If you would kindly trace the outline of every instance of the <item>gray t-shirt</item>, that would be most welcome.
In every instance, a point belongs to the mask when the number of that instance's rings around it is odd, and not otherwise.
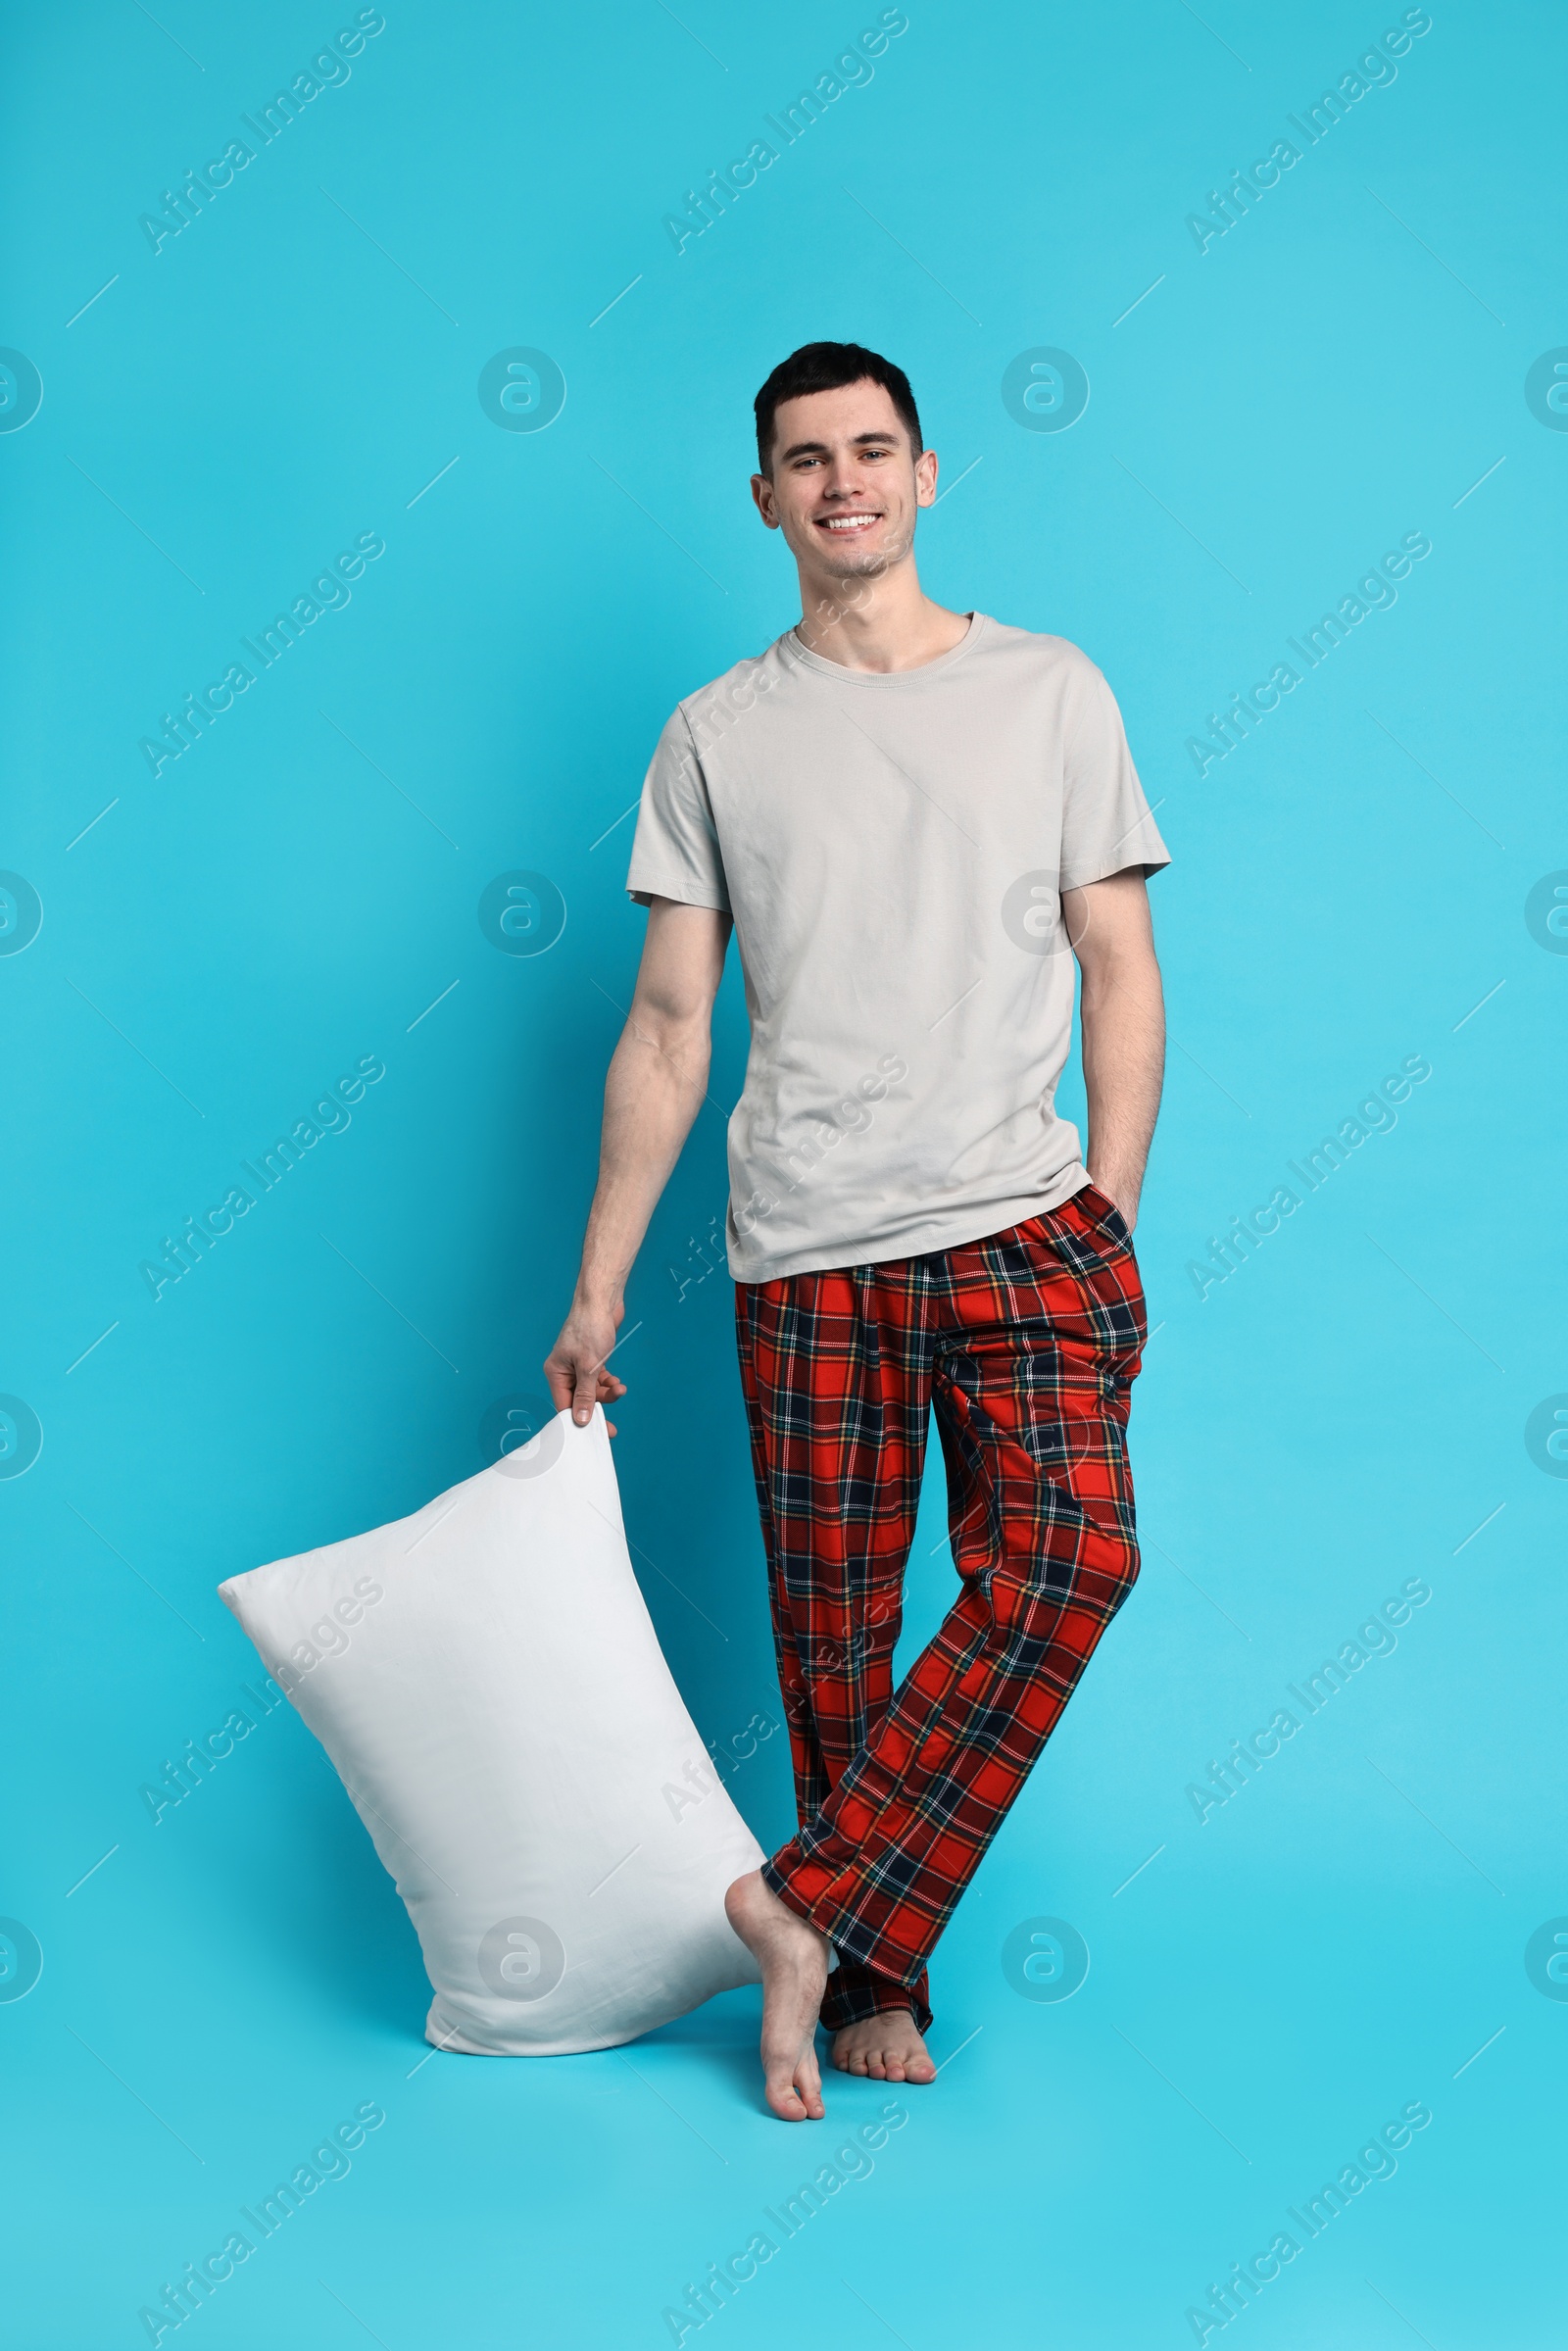
[[[944,1250],[1054,1209],[1088,1181],[1075,1126],[1055,1114],[1053,1098],[1069,1047],[1076,974],[1057,894],[1134,867],[1150,871],[1169,861],[1133,766],[1116,704],[1099,668],[1069,642],[975,614],[958,646],[917,668],[889,674],[852,670],[806,650],[795,630],[680,705],[664,727],[645,781],[626,889],[642,904],[654,895],[733,914],[753,1035],[743,1092],[729,1121],[728,1270],[745,1283]]]

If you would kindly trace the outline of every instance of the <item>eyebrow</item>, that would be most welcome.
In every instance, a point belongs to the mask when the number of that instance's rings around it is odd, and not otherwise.
[[[779,462],[787,462],[797,456],[805,454],[828,454],[828,444],[818,440],[808,440],[793,444],[781,453]],[[877,444],[897,443],[900,437],[896,429],[862,432],[854,437],[850,445],[856,447]]]

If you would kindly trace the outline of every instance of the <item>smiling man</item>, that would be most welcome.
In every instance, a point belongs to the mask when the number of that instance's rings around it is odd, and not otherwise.
[[[930,2082],[927,1959],[1139,1568],[1125,1430],[1147,1324],[1131,1235],[1161,1086],[1164,1016],[1144,881],[1166,861],[1104,677],[1070,642],[938,606],[921,591],[913,555],[917,513],[935,502],[938,471],[903,370],[858,345],[811,343],[781,363],[757,396],[756,509],[796,559],[803,618],[774,644],[679,707],[662,732],[644,788],[627,887],[650,915],[634,1001],[607,1079],[600,1173],[569,1314],[545,1368],[555,1401],[582,1421],[626,1391],[610,1369],[628,1272],[706,1090],[712,1003],[734,927],[752,1030],[744,1090],[729,1121],[728,1261],[799,1813],[796,1837],[727,1893],[728,1916],[763,1972],[762,2062],[768,2105],[787,2121],[823,2115],[814,2029],[827,2026],[837,2068],[894,2082]],[[892,1661],[932,1410],[945,1459],[957,1597],[895,1693]],[[1087,1157],[1054,1101],[1070,1041],[1077,960],[1088,1112]]]

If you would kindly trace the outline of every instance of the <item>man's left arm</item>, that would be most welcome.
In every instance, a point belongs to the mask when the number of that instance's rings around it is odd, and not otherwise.
[[[1061,895],[1063,918],[1081,972],[1082,1056],[1088,1102],[1087,1163],[1092,1183],[1116,1203],[1130,1229],[1135,1225],[1145,1167],[1160,1101],[1164,1056],[1164,1009],[1144,872],[1134,868]]]

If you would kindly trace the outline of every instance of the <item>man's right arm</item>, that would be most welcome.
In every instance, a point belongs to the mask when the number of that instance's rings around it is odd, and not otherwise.
[[[571,1308],[543,1369],[557,1410],[571,1406],[575,1422],[587,1423],[595,1402],[611,1403],[626,1386],[606,1367],[624,1309],[624,1286],[656,1206],[705,1096],[710,1056],[711,1009],[722,972],[731,923],[729,914],[654,896],[631,1010],[612,1059],[606,1083],[600,1164]]]

